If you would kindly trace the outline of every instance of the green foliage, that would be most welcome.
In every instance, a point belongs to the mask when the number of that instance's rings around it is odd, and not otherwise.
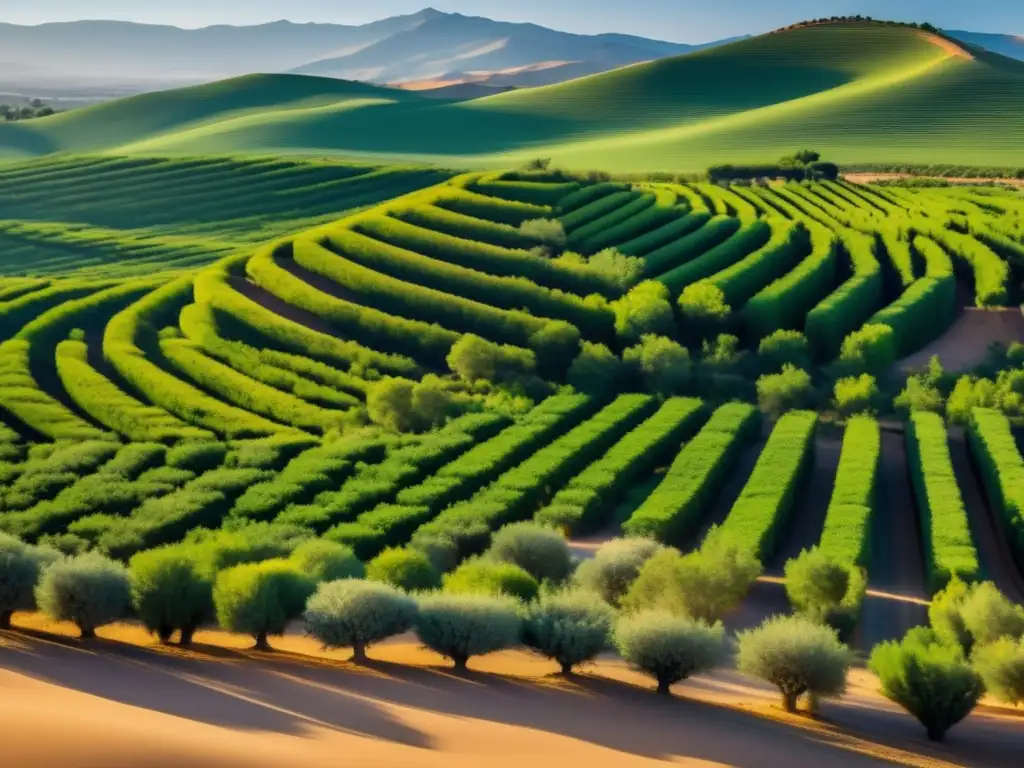
[[[970,714],[984,693],[982,680],[966,661],[958,647],[941,643],[931,630],[920,628],[913,630],[900,642],[887,642],[875,647],[868,666],[880,678],[882,694],[904,708],[925,726],[929,740],[941,741],[948,730]]]
[[[672,685],[696,674],[710,671],[724,663],[726,655],[725,631],[721,623],[710,625],[704,622],[658,611],[646,611],[638,614],[622,617],[616,629],[616,644],[622,657],[631,665],[656,679],[659,694],[670,695]]]
[[[462,379],[469,382],[484,380],[495,382],[509,382],[534,373],[537,361],[536,356],[532,351],[488,341],[472,334],[465,334],[452,347],[447,359],[448,367]]]
[[[521,522],[505,526],[494,534],[488,555],[498,561],[510,563],[520,567],[532,576],[538,582],[561,583],[569,577],[573,570],[572,556],[564,536],[554,529],[531,522]]]
[[[972,647],[977,648],[989,645],[1003,638],[1018,640],[1024,639],[1024,607],[1014,603],[1002,594],[992,582],[984,582],[972,586],[959,605],[959,613],[964,627],[970,635],[973,641]]]
[[[870,531],[875,510],[881,452],[881,437],[879,425],[875,420],[864,417],[855,417],[848,422],[844,436],[841,456],[819,546],[822,553],[833,561],[867,566],[870,559]]]
[[[806,370],[810,367],[812,362],[809,342],[805,336],[797,331],[778,330],[762,339],[758,348],[758,357],[763,371],[768,374],[780,372],[787,365]]]
[[[409,548],[391,548],[382,552],[366,565],[366,576],[369,580],[382,582],[406,591],[417,591],[435,589],[441,585],[440,575],[426,555],[417,550]]]
[[[353,647],[353,660],[361,662],[366,660],[366,649],[372,645],[393,636],[401,634],[411,629],[416,619],[417,606],[414,600],[395,587],[375,582],[348,578],[320,584],[308,602],[303,616],[308,633],[316,639],[326,648]]]
[[[834,560],[817,547],[805,551],[785,564],[785,587],[790,603],[798,613],[814,621],[828,626],[835,630],[841,640],[849,640],[857,621],[867,587],[866,574],[862,569],[843,560]]]
[[[301,616],[307,601],[315,589],[312,580],[298,571],[295,565],[285,560],[268,560],[263,562],[235,566],[219,572],[214,586],[213,597],[218,623],[224,630],[252,635],[256,640],[257,650],[268,650],[267,636],[283,634],[288,622]]]
[[[93,638],[97,628],[127,617],[131,606],[131,582],[128,571],[123,565],[108,559],[97,553],[88,553],[80,556],[55,561],[44,570],[35,591],[35,599],[40,610],[51,619],[72,622],[78,627],[82,638]]]
[[[684,392],[690,384],[692,375],[692,365],[689,352],[685,347],[666,337],[653,335],[644,335],[638,344],[624,351],[623,361],[635,379],[643,383],[644,389],[653,394],[664,396],[678,395]]]
[[[357,558],[352,549],[344,545],[321,539],[313,539],[301,543],[292,552],[289,558],[298,571],[317,583],[330,582],[345,579],[361,579],[365,572],[364,566]]]
[[[446,594],[423,597],[419,602],[419,613],[415,627],[418,638],[425,646],[453,662],[456,670],[465,670],[469,658],[515,647],[520,641],[522,621],[518,605],[513,599],[486,595],[458,595]]]
[[[738,633],[737,669],[741,672],[761,679],[778,687],[782,695],[784,708],[789,712],[795,711],[798,699],[805,694],[815,697],[831,697],[840,695],[845,691],[847,674],[852,662],[852,654],[838,639],[833,630],[804,618],[778,616],[769,619],[755,629]]]
[[[978,649],[972,657],[972,664],[982,681],[987,692],[997,699],[1016,707],[1024,700],[1024,639],[1015,641],[1007,636],[989,645]]]
[[[721,234],[729,233],[724,241],[718,241],[719,235],[705,243],[705,247],[698,251],[688,253],[686,262],[674,261],[672,269],[658,276],[658,280],[668,287],[673,296],[678,296],[687,286],[706,279],[738,263],[767,245],[772,237],[772,228],[766,220],[756,219],[744,223],[732,217],[725,219],[731,225],[722,230]],[[716,219],[713,219],[708,225],[684,240],[696,240],[706,229],[708,238],[714,232]],[[648,256],[648,266],[654,261],[657,253]],[[724,301],[729,301],[723,287]]]
[[[11,536],[0,534],[0,629],[9,629],[12,614],[16,611],[32,610],[36,607],[35,588],[45,567],[57,558],[56,553],[30,546]]]
[[[995,411],[984,409],[975,409],[972,413],[967,432],[970,448],[985,487],[988,499],[1000,523],[1004,535],[1018,563],[1024,564],[1024,461],[1006,417]]]
[[[186,443],[168,450],[165,461],[167,466],[186,470],[197,473],[201,473],[215,469],[222,464],[227,454],[227,447],[224,443],[212,442],[203,442],[199,443]]]
[[[566,377],[566,382],[581,392],[603,395],[611,394],[617,391],[625,373],[622,362],[605,345],[583,342],[580,352],[569,368]]]
[[[540,588],[538,581],[525,569],[511,562],[500,561],[477,557],[466,560],[443,579],[444,591],[453,594],[478,594],[510,597],[527,603],[536,597]]]
[[[132,601],[136,614],[148,630],[156,634],[166,644],[175,631],[180,631],[182,645],[187,646],[198,627],[213,616],[213,580],[203,571],[195,552],[179,546],[159,548],[136,554],[131,560],[129,566],[132,583]]]
[[[840,379],[834,384],[834,399],[837,410],[843,416],[847,418],[858,415],[872,415],[880,408],[881,394],[875,377],[866,373],[856,377],[848,377]]]
[[[885,373],[895,360],[897,351],[895,335],[891,327],[883,324],[868,324],[848,336],[843,342],[839,359],[840,369],[855,376],[866,373],[877,375]]]
[[[563,674],[570,675],[574,667],[592,660],[610,647],[615,611],[598,595],[588,591],[568,591],[543,595],[527,609],[523,626],[523,642],[529,648],[559,664]]]
[[[727,327],[731,314],[731,310],[725,299],[723,291],[712,283],[703,281],[687,286],[677,301],[682,316],[683,332],[690,343],[695,345],[714,338]]]
[[[567,237],[565,228],[562,221],[555,219],[532,219],[522,222],[519,227],[519,232],[525,237],[541,245],[547,246],[557,251],[563,250],[567,244]]]
[[[386,378],[375,384],[367,394],[367,411],[373,423],[397,432],[423,432],[440,426],[461,408],[456,397],[442,386],[440,380],[427,378],[419,382],[396,378]]]
[[[615,315],[615,328],[618,339],[625,344],[634,344],[640,341],[642,337],[652,334],[666,336],[672,335],[675,323],[668,289],[658,281],[645,281],[632,288],[627,295],[611,304]]]
[[[809,373],[786,363],[780,373],[761,376],[757,381],[757,395],[760,410],[773,419],[778,419],[789,412],[811,407],[815,396],[815,390]]]
[[[612,540],[601,545],[592,558],[583,561],[577,568],[572,581],[581,589],[593,592],[614,607],[618,607],[622,599],[627,593],[646,562],[663,550],[662,545],[652,539],[634,538],[623,538]]]

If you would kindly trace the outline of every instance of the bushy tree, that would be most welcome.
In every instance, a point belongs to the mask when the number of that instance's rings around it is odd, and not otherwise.
[[[715,338],[727,328],[730,320],[731,309],[725,300],[724,292],[712,283],[707,281],[701,281],[690,285],[684,290],[678,300],[678,305],[682,318],[682,329],[690,346],[698,346],[707,340]]]
[[[268,636],[283,634],[289,621],[301,617],[307,601],[314,588],[313,582],[286,560],[271,560],[241,565],[221,571],[216,578],[213,594],[215,609],[219,624],[224,630],[252,635],[255,639],[257,650],[270,651]]]
[[[847,673],[852,661],[852,654],[839,640],[834,630],[799,616],[775,616],[754,629],[739,633],[737,637],[738,644],[737,667],[741,672],[764,680],[778,687],[783,697],[783,706],[787,712],[795,712],[800,696],[807,694],[815,698],[837,696],[845,691]]]
[[[580,353],[570,366],[566,376],[566,382],[581,392],[600,394],[611,394],[617,392],[624,374],[622,362],[605,345],[588,342],[582,342]]]
[[[797,331],[787,330],[778,330],[761,340],[758,349],[758,356],[763,373],[779,373],[786,364],[805,370],[810,368],[812,363],[812,356],[809,342],[805,335]]]
[[[351,548],[345,545],[324,539],[314,539],[302,543],[293,551],[289,559],[297,569],[315,582],[330,582],[343,579],[362,579],[366,570]]]
[[[646,611],[638,614],[621,617],[616,630],[616,644],[622,656],[628,663],[656,679],[658,684],[658,694],[670,695],[672,685],[699,673],[710,671],[724,662],[726,654],[724,629],[721,623],[711,624],[661,611]]]
[[[450,369],[463,380],[471,382],[481,380],[496,382],[508,382],[520,377],[533,374],[536,369],[536,356],[533,351],[506,345],[501,345],[484,339],[473,334],[464,334],[451,348],[447,360]]]
[[[569,323],[562,321],[547,322],[542,328],[531,335],[528,342],[529,349],[535,354],[535,366],[531,366],[529,359],[516,350],[515,355],[505,354],[510,360],[498,374],[497,381],[505,381],[529,375],[535,367],[540,375],[555,379],[561,378],[569,365],[579,352],[581,337],[579,330]]]
[[[787,364],[780,373],[760,377],[756,383],[759,409],[774,418],[779,418],[787,412],[810,407],[814,399],[814,389],[809,373]]]
[[[314,637],[326,648],[353,647],[353,660],[361,663],[366,661],[366,649],[375,643],[410,630],[414,624],[417,613],[417,603],[403,592],[392,586],[383,583],[348,578],[321,583],[307,604],[304,617],[308,633]]]
[[[609,647],[615,618],[614,610],[598,595],[588,591],[570,591],[544,595],[527,610],[523,628],[523,639],[525,645],[540,654],[557,662],[565,675],[571,674],[573,667],[592,660]]]
[[[683,393],[688,387],[692,377],[692,364],[689,351],[680,344],[666,337],[653,335],[644,335],[639,344],[624,351],[623,360],[633,377],[642,383],[645,389],[653,394],[668,396]]]
[[[627,344],[634,344],[640,341],[643,336],[652,334],[665,336],[672,335],[676,321],[670,301],[670,293],[665,285],[657,281],[645,281],[633,287],[625,296],[611,304],[615,315],[615,326],[618,339]]]
[[[992,582],[984,582],[971,587],[960,608],[960,614],[965,627],[972,637],[975,646],[985,646],[1003,638],[1018,640],[1024,637],[1024,606],[1017,605],[1004,596]]]
[[[430,649],[451,660],[457,670],[464,671],[470,658],[514,647],[520,642],[522,621],[518,605],[514,599],[483,595],[464,595],[441,594],[424,597],[419,602],[419,613],[416,622],[416,631],[420,641]]]
[[[988,693],[1003,702],[1016,706],[1024,702],[1024,639],[1014,640],[1007,636],[989,645],[976,649],[972,659],[973,666],[981,678]]]
[[[761,565],[753,555],[729,544],[722,537],[711,535],[702,549],[682,556],[675,550],[663,550],[649,559],[644,565],[623,601],[623,609],[632,612],[657,610],[711,623],[721,620],[742,601],[761,572]]]
[[[181,646],[189,646],[195,632],[202,623],[213,617],[213,580],[208,572],[204,572],[200,562],[191,548],[180,546],[169,546],[139,553],[132,557],[129,566],[132,582],[132,600],[136,614],[148,630],[156,634],[162,643],[168,643],[173,633],[179,630]]]
[[[911,376],[907,379],[905,387],[894,400],[894,407],[905,414],[920,411],[943,413],[945,406],[945,398],[940,388],[940,383],[944,375],[937,357],[933,357],[929,374]],[[934,366],[938,366],[938,376],[934,375]]]
[[[868,324],[844,338],[839,359],[840,369],[849,375],[859,375],[865,373],[876,375],[884,374],[896,359],[896,343],[894,331],[890,326],[883,324]]]
[[[0,533],[0,630],[10,628],[12,615],[16,611],[32,610],[36,607],[35,590],[44,568],[60,557],[55,551],[30,546],[11,536]]]
[[[836,630],[841,640],[847,639],[853,633],[867,585],[866,576],[863,570],[854,565],[833,560],[816,547],[805,551],[785,564],[785,587],[790,603],[797,612],[816,622],[824,624]]]
[[[415,591],[435,589],[441,585],[440,575],[426,554],[419,550],[410,548],[387,548],[366,565],[366,577],[371,580],[385,583],[407,591]]]
[[[524,569],[513,563],[478,557],[466,560],[454,571],[443,578],[444,591],[454,594],[479,594],[511,597],[526,602],[536,597],[540,587],[538,582]]]
[[[901,642],[889,641],[875,647],[870,657],[869,668],[880,678],[882,694],[903,707],[926,728],[928,738],[934,741],[941,741],[949,729],[959,722],[973,710],[984,693],[983,683],[979,675],[967,662],[960,648],[954,645],[943,643],[933,631],[923,628],[915,628]]]
[[[522,234],[534,240],[538,243],[559,251],[564,249],[567,243],[567,236],[563,224],[556,219],[533,219],[522,222],[519,229]]]
[[[862,414],[875,414],[881,406],[881,394],[875,378],[869,374],[863,374],[858,377],[850,377],[839,379],[834,386],[834,398],[836,407],[840,414],[846,417]]]
[[[611,605],[617,607],[632,585],[646,562],[665,549],[660,543],[651,539],[637,538],[626,538],[609,541],[598,549],[593,558],[580,564],[574,575],[574,582],[581,588],[595,592]]]
[[[700,365],[703,370],[715,374],[734,375],[739,372],[746,353],[740,349],[740,340],[737,336],[730,334],[720,334],[713,339],[705,340],[702,346]]]
[[[585,260],[586,271],[601,278],[605,285],[623,291],[634,285],[642,278],[645,266],[643,258],[623,254],[614,248],[606,248]]]
[[[520,522],[505,526],[494,534],[488,555],[498,560],[512,563],[522,568],[539,582],[549,581],[559,583],[565,581],[573,572],[573,560],[567,541],[562,534],[554,529],[531,522]]]
[[[52,619],[72,622],[78,627],[81,637],[86,639],[94,637],[97,628],[126,617],[131,608],[131,584],[128,571],[124,566],[97,553],[92,552],[86,554],[53,562],[44,572],[36,588],[36,602],[42,612]]]
[[[930,625],[941,642],[958,647],[966,654],[970,654],[973,646],[973,638],[967,629],[961,614],[962,607],[971,590],[971,586],[961,580],[958,575],[954,574],[945,588],[934,595],[928,609]]]
[[[411,432],[424,431],[441,424],[457,411],[458,403],[454,395],[442,387],[438,379],[427,377],[423,381],[415,382],[401,378],[385,378],[373,384],[367,394],[367,413],[374,424],[399,432]]]

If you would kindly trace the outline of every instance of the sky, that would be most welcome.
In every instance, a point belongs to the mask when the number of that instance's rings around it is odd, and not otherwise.
[[[742,34],[757,34],[797,21],[823,16],[859,14],[902,21],[928,21],[942,28],[1024,35],[1024,0],[787,0],[577,0],[433,0],[368,0],[362,3],[345,0],[139,0],[0,0],[0,22],[24,24],[91,19],[113,19],[191,27],[219,24],[245,25],[285,19],[297,22],[323,22],[359,24],[394,15],[412,13],[430,4],[439,10],[511,21],[527,21],[562,30],[581,33],[620,32],[680,42],[702,42]]]

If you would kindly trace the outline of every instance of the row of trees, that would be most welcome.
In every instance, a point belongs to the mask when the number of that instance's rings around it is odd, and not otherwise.
[[[28,120],[50,116],[57,113],[57,110],[52,106],[38,99],[32,99],[28,104],[20,106],[16,105],[0,104],[0,120],[10,122]]]

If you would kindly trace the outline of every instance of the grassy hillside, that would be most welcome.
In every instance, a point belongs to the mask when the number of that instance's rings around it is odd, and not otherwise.
[[[545,88],[503,94],[467,103],[445,103],[399,92],[331,80],[272,77],[242,78],[203,88],[166,92],[16,126],[0,126],[0,155],[93,150],[154,154],[307,153],[398,158],[466,165],[504,165],[541,154],[569,167],[602,167],[613,171],[692,170],[720,161],[763,160],[809,144],[841,162],[951,162],[1010,165],[1024,164],[1024,128],[1019,105],[1024,102],[1024,63],[956,45],[913,29],[867,24],[835,24],[786,31],[684,56],[630,67]]]

